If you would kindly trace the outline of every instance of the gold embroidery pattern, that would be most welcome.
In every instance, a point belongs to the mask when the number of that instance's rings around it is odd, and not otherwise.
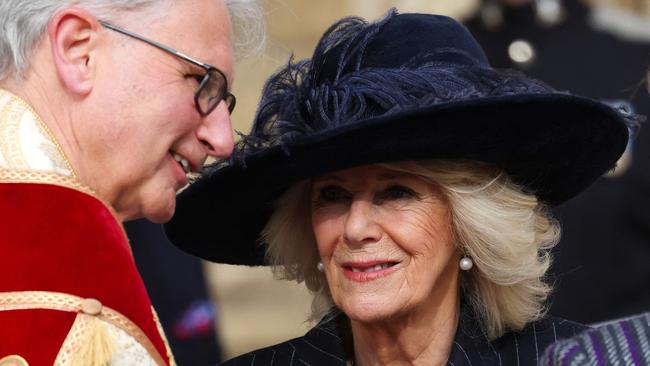
[[[29,365],[26,360],[22,357],[18,355],[11,355],[9,356],[3,357],[0,361],[0,366],[29,366]]]
[[[27,169],[28,165],[23,155],[20,144],[19,131],[19,126],[22,115],[20,112],[20,105],[17,105],[13,97],[10,97],[8,101],[6,101],[0,113],[0,143],[0,151],[9,165],[21,169]]]
[[[157,327],[157,329],[162,339],[166,349],[167,356],[169,360],[170,364],[170,366],[177,366],[167,338],[164,330],[160,322],[158,315],[153,306],[151,308],[153,316],[154,321]]]
[[[23,108],[29,111],[36,120],[42,131],[44,131],[56,148],[60,156],[64,161],[73,178],[77,178],[76,173],[72,167],[63,150],[47,125],[42,120],[39,115],[35,112],[31,106],[20,98],[12,94],[11,102],[16,103]]]
[[[87,331],[92,317],[85,314],[79,313],[76,317],[74,322],[58,354],[53,366],[60,366],[69,365],[72,361],[75,350],[79,349],[82,337]]]
[[[38,309],[42,309],[57,310],[77,313],[81,311],[81,304],[84,299],[80,297],[63,293],[39,291],[23,291],[21,292],[0,292],[0,311]],[[121,329],[138,341],[147,351],[159,366],[167,365],[162,357],[143,331],[137,325],[120,313],[107,307],[103,307],[101,312],[97,317],[102,320],[108,322]]]
[[[92,189],[84,185],[72,178],[56,173],[39,171],[25,170],[4,169],[0,168],[0,183],[29,183],[48,184],[55,185],[76,190],[91,196],[101,201],[106,206],[110,208]]]
[[[44,154],[48,156],[51,160],[55,167],[61,170],[66,170],[70,171],[70,175],[74,177],[74,172],[69,170],[69,163],[59,153],[56,146],[48,141],[47,143],[41,143],[38,148],[45,153]]]

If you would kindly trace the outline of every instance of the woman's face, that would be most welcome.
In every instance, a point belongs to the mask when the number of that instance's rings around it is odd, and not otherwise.
[[[458,295],[459,254],[454,244],[447,200],[439,188],[414,175],[373,165],[348,169],[325,175],[314,180],[312,188],[312,224],[320,256],[325,268],[327,280],[335,304],[353,320],[368,322],[385,320],[440,306],[446,299],[454,302]]]

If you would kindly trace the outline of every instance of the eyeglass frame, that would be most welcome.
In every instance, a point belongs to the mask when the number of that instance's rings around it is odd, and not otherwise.
[[[224,73],[216,67],[199,61],[183,53],[156,41],[145,37],[105,21],[98,20],[101,25],[106,28],[141,41],[157,48],[205,70],[205,73],[194,95],[195,106],[200,115],[205,118],[208,115],[223,101],[227,106],[229,114],[232,114],[236,104],[236,96],[228,91],[228,82]],[[203,111],[199,101],[200,94],[214,73],[218,73],[224,80],[223,97],[206,111]]]

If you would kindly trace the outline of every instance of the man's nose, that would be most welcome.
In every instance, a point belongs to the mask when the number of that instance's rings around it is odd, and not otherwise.
[[[372,202],[365,200],[353,200],[350,205],[347,217],[345,223],[345,229],[344,237],[348,244],[357,246],[378,241],[381,239],[382,233],[380,225],[376,222],[374,209]]]
[[[228,109],[225,102],[221,102],[209,115],[204,117],[200,125],[197,130],[197,137],[204,145],[209,156],[220,158],[224,158],[230,156],[233,150],[234,144],[233,133],[231,119]]]

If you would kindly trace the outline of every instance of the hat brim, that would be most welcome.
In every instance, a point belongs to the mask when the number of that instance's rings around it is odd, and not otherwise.
[[[226,166],[198,180],[179,195],[176,212],[173,218],[165,227],[166,234],[177,247],[193,255],[218,263],[265,265],[265,249],[258,236],[273,212],[273,202],[292,184],[304,179],[351,167],[382,162],[433,159],[470,159],[492,163],[504,169],[516,181],[526,187],[541,200],[551,205],[559,204],[576,195],[613,167],[627,145],[628,131],[620,114],[606,106],[590,99],[560,93],[488,97],[438,105],[375,118],[315,134],[303,139],[268,148],[246,158],[245,166],[241,164]]]

